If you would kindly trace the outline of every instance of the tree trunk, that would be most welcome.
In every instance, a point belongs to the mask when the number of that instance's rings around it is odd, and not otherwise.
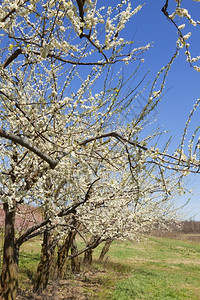
[[[92,236],[90,240],[87,245],[88,246],[92,246],[93,244],[93,247],[92,247],[86,251],[85,250],[84,257],[83,261],[84,265],[88,266],[92,264],[92,259],[93,249],[95,245],[96,240],[97,242],[97,238],[96,236]]]
[[[84,258],[83,261],[84,265],[89,266],[92,264],[92,257],[93,249],[91,249],[87,250],[84,254]]]
[[[68,235],[63,244],[58,247],[58,251],[57,266],[57,274],[59,279],[63,279],[65,277],[66,269],[66,264],[70,247],[71,247],[72,231],[70,231]]]
[[[11,210],[9,210],[9,207],[7,203],[3,203],[3,207],[5,214],[5,231],[4,242],[3,257],[3,261],[1,277],[1,299],[12,300],[16,299],[18,283],[18,267],[19,249],[16,249],[15,244],[15,219],[16,207],[15,207]]]
[[[43,242],[41,252],[41,259],[38,265],[36,278],[34,286],[34,288],[33,288],[35,292],[40,293],[47,287],[48,282],[50,273],[51,261],[51,259],[55,248],[54,246],[52,250],[51,243],[51,239],[50,232],[47,230],[45,230],[43,237]]]
[[[102,249],[101,253],[99,257],[99,261],[102,262],[106,254],[109,250],[111,244],[113,240],[107,240],[109,241],[105,241],[107,242],[105,243],[103,248]]]
[[[77,257],[71,258],[71,269],[72,273],[76,273],[74,274],[80,273],[80,264],[78,256]],[[75,238],[76,234],[76,232],[74,232],[72,236],[71,243],[71,255],[75,255],[78,251],[78,250]]]

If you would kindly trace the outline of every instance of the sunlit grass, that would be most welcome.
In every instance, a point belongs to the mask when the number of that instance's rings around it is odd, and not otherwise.
[[[122,299],[126,300],[139,299],[180,299],[178,300],[187,299],[199,299],[198,294],[194,289],[194,283],[190,279],[188,282],[188,276],[179,272],[174,273],[161,269],[163,268],[154,269],[154,266],[149,267],[147,266],[142,268],[134,269],[133,275],[129,278],[125,280],[118,282],[115,292],[112,298],[114,300]]]
[[[168,299],[175,299],[179,300],[186,299],[191,300],[200,299],[200,245],[191,242],[161,238],[149,237],[147,240],[137,244],[130,243],[116,242],[112,244],[109,254],[109,260],[118,264],[127,265],[129,268],[129,276],[124,279],[117,282],[115,291],[112,292],[112,297],[107,299],[120,300],[147,299],[157,299],[161,300]],[[99,299],[105,299],[99,295]]]
[[[92,272],[97,275],[89,275],[85,277],[84,293],[90,300],[94,299],[133,300],[142,299],[157,300],[168,300],[172,299],[181,300],[195,300],[200,299],[200,244],[187,241],[175,240],[167,238],[148,237],[139,243],[125,242],[115,241],[112,244],[104,262],[99,263],[98,260],[103,245],[100,245],[94,252],[94,261],[92,267]],[[20,286],[24,289],[32,289],[32,283],[35,276],[38,263],[40,259],[41,240],[38,238],[26,243],[22,247],[20,252],[19,267],[19,280]],[[99,291],[95,291],[94,284]],[[67,277],[70,278],[70,272]]]
[[[28,242],[25,242],[22,246],[20,250],[19,261],[19,284],[20,288],[26,288],[30,289],[35,276],[38,264],[40,260],[41,243],[41,239],[39,238],[35,238]]]

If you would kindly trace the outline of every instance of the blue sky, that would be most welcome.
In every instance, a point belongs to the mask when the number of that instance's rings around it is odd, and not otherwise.
[[[166,85],[166,93],[157,109],[158,113],[158,123],[165,130],[169,130],[173,138],[171,152],[179,145],[184,126],[190,111],[196,99],[200,97],[200,74],[192,69],[190,65],[186,62],[186,59],[183,48],[169,73]],[[133,17],[127,27],[127,36],[130,40],[130,36],[134,34],[134,41],[136,46],[147,44],[149,42],[153,42],[153,47],[144,55],[145,61],[140,72],[145,72],[150,69],[149,79],[153,80],[160,68],[167,64],[174,53],[176,48],[177,32],[176,28],[167,19],[160,10],[166,1],[154,0],[152,1],[147,1],[142,10]],[[200,175],[190,176],[190,183],[188,186],[189,189],[193,188],[194,195],[188,195],[182,199],[184,200],[191,198],[190,202],[185,210],[188,217],[194,216],[194,219],[200,220]],[[183,35],[191,31],[192,35],[188,41],[191,45],[190,49],[193,56],[200,55],[200,28],[191,26],[184,19],[176,18],[177,25],[186,24]],[[187,8],[195,21],[200,15],[200,3],[189,0],[183,0],[182,7]],[[189,129],[190,134],[199,124],[200,109],[196,113]],[[171,14],[175,0],[170,1],[168,10]],[[134,7],[145,2],[138,0],[132,2]]]

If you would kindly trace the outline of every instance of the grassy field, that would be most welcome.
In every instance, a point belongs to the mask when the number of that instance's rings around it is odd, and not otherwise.
[[[93,273],[84,277],[84,282],[89,283],[84,285],[83,292],[91,299],[103,299],[124,300],[141,299],[164,300],[177,299],[181,300],[186,299],[191,300],[200,299],[200,244],[192,242],[165,238],[149,237],[142,242],[135,244],[128,242],[115,242],[112,244],[105,263],[98,263],[96,260],[102,248],[100,247],[96,249],[94,255],[94,263],[92,267]],[[24,288],[30,283],[27,278],[32,279],[36,270],[37,264],[39,257],[40,242],[36,240],[30,245],[28,244],[23,247],[20,257],[20,280]],[[79,280],[83,280],[82,276]]]

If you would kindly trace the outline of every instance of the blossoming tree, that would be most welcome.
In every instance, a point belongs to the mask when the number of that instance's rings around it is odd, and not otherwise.
[[[149,46],[131,50],[125,50],[128,43],[119,37],[120,33],[128,19],[140,9],[132,10],[130,4],[124,3],[117,4],[117,9],[97,7],[92,1],[83,2],[79,1],[58,2],[50,1],[31,2],[25,1],[6,1],[1,4],[0,11],[1,43],[2,48],[1,59],[1,85],[0,89],[1,97],[1,130],[0,135],[3,139],[2,148],[2,176],[1,181],[2,199],[6,216],[5,224],[4,262],[2,274],[2,285],[4,297],[9,299],[14,298],[16,293],[17,279],[16,280],[18,252],[14,240],[14,222],[16,205],[31,197],[38,198],[33,192],[35,183],[41,180],[45,180],[45,174],[54,169],[63,157],[69,161],[69,157],[79,141],[93,131],[97,132],[106,128],[106,119],[112,118],[113,106],[115,111],[120,107],[115,102],[115,95],[104,98],[109,93],[104,89],[95,93],[90,89],[93,84],[104,71],[107,65],[135,59],[136,55],[146,50]],[[82,79],[82,72],[75,66],[90,66],[95,68],[86,69],[88,75]],[[97,38],[99,23],[105,31],[101,41]],[[113,102],[109,103],[112,96]]]
[[[47,199],[48,211],[51,215],[51,225],[61,227],[66,229],[59,232],[59,242],[64,238],[63,245],[59,250],[58,265],[58,276],[63,277],[65,273],[65,265],[68,255],[71,240],[68,236],[72,236],[71,230],[76,234],[80,234],[81,238],[89,233],[92,237],[91,242],[86,243],[86,247],[73,255],[77,255],[86,250],[90,251],[99,245],[100,243],[109,239],[129,239],[136,240],[139,236],[148,231],[155,226],[166,226],[166,220],[176,220],[176,210],[171,199],[175,199],[177,191],[181,192],[180,179],[176,173],[169,174],[165,174],[164,170],[144,161],[139,164],[139,157],[142,156],[137,147],[129,149],[119,142],[108,142],[102,139],[101,143],[91,143],[90,148],[86,148],[86,152],[81,148],[77,149],[73,154],[72,163],[75,160],[72,177],[67,177],[65,164],[62,172],[57,172],[53,171],[51,175],[51,187],[49,190],[52,196]],[[57,210],[64,212],[66,206],[70,207],[76,204],[76,209],[73,210],[73,219],[67,219],[67,225],[65,220],[58,218]],[[58,194],[58,188],[60,180],[60,173],[64,176],[65,182],[59,192],[59,196],[56,200],[53,195]],[[46,188],[39,183],[39,187],[40,191],[36,194],[43,198],[46,192]],[[135,131],[134,136],[136,139],[139,132]]]
[[[130,112],[140,92],[137,88],[143,83],[144,78],[133,84],[138,68],[134,64],[134,72],[123,77],[123,67],[141,58],[141,54],[150,48],[150,44],[136,48],[132,48],[132,42],[123,39],[123,30],[126,24],[142,7],[140,5],[132,9],[131,1],[112,1],[112,4],[103,6],[97,1],[83,0],[55,1],[51,0],[29,1],[4,1],[0,4],[0,27],[1,47],[0,88],[1,102],[0,106],[1,168],[1,199],[5,213],[5,235],[3,264],[1,280],[3,298],[11,300],[16,298],[19,246],[48,224],[57,224],[63,216],[74,212],[82,204],[83,220],[86,224],[88,219],[84,215],[93,205],[96,217],[100,212],[96,204],[97,198],[91,199],[91,205],[87,205],[90,187],[95,188],[96,178],[100,177],[97,194],[100,200],[109,191],[110,196],[114,189],[118,200],[116,204],[106,197],[106,205],[111,205],[118,215],[120,214],[119,204],[124,207],[124,214],[128,213],[126,205],[133,205],[129,196],[140,190],[143,185],[138,177],[140,172],[153,162],[158,168],[154,174],[146,171],[159,182],[155,191],[153,187],[150,194],[158,191],[162,182],[162,191],[166,196],[169,192],[162,167],[172,166],[175,170],[185,171],[197,166],[196,162],[190,160],[190,166],[182,155],[174,156],[161,152],[155,147],[148,146],[154,136],[142,138],[136,133],[141,131],[148,116],[158,103],[162,94],[167,73],[173,60],[159,73],[153,85],[147,104],[130,119]],[[31,201],[46,208],[46,216],[44,221],[29,230],[16,240],[14,222],[17,205]],[[111,180],[116,168],[119,168],[117,177],[101,193],[103,178]],[[151,198],[144,195],[143,205],[149,212],[151,205],[158,205]],[[120,187],[116,187],[121,176],[122,169],[127,180],[121,180],[124,196],[120,195]],[[164,74],[161,87],[155,92],[155,85],[160,74]],[[129,183],[127,178],[132,178],[133,191],[126,189],[123,183]],[[167,2],[162,11],[167,14]],[[96,225],[91,222],[91,228],[95,229]],[[68,197],[63,199],[63,190]],[[182,40],[178,39],[182,46]]]

